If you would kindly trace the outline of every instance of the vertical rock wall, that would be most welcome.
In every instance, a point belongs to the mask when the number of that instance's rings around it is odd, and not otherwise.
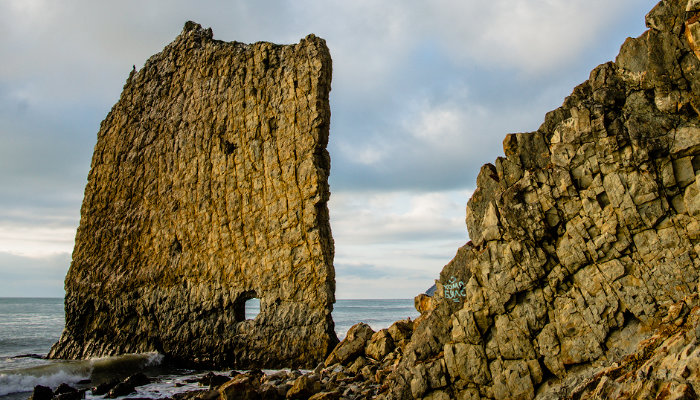
[[[311,366],[317,364],[337,342],[331,315],[334,293],[333,244],[327,210],[330,159],[326,149],[330,120],[329,95],[331,80],[331,58],[324,40],[310,35],[295,45],[280,46],[269,43],[245,44],[213,40],[211,31],[189,21],[180,35],[160,53],[150,58],[142,69],[131,73],[119,100],[100,127],[86,189],[71,267],[66,278],[66,328],[49,355],[54,358],[82,358],[136,352],[159,351],[179,360],[219,366],[252,367]],[[244,303],[253,296],[261,299],[261,312],[254,320],[244,320]]]
[[[387,398],[472,399],[529,399],[538,395],[560,398],[569,394],[564,386],[557,392],[552,385],[565,385],[571,378],[623,357],[667,316],[670,305],[689,301],[697,290],[700,259],[700,54],[696,45],[700,37],[700,1],[663,0],[647,15],[648,30],[640,38],[626,40],[616,61],[599,66],[590,75],[590,79],[574,89],[561,108],[549,113],[539,131],[508,135],[504,141],[505,156],[482,168],[477,179],[477,188],[467,206],[467,226],[471,240],[442,271],[433,310],[422,315],[402,361],[389,380]],[[674,386],[700,383],[700,365],[694,361],[679,375],[654,371],[661,381],[652,381],[651,366],[640,381],[649,392],[624,392],[634,398],[654,398],[658,392],[673,390]],[[698,342],[693,340],[683,354],[697,354]]]

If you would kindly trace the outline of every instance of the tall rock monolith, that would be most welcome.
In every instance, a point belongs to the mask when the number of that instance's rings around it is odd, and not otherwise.
[[[177,360],[215,366],[250,367],[315,366],[337,342],[331,315],[335,285],[333,263],[334,249],[328,213],[330,159],[326,150],[330,118],[331,58],[324,40],[311,35],[294,45],[246,44],[214,40],[210,30],[188,21],[179,37],[129,76],[120,98],[100,127],[84,197],[72,261],[65,283],[66,328],[50,353],[51,358],[80,358],[157,351]],[[253,319],[246,319],[246,300],[260,298],[260,314]]]

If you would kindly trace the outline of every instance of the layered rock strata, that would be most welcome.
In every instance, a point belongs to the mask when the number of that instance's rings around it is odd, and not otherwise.
[[[583,394],[618,395],[627,391],[599,375],[597,382],[592,372],[623,359],[637,348],[646,356],[644,340],[672,313],[672,306],[697,292],[700,245],[700,65],[700,1],[663,0],[646,16],[647,32],[624,43],[616,60],[593,69],[588,80],[576,88],[561,107],[549,113],[537,132],[510,134],[504,139],[504,156],[482,167],[477,179],[477,188],[468,203],[466,221],[471,241],[459,249],[454,259],[443,270],[431,306],[425,307],[401,362],[387,381],[387,398],[472,399],[527,399],[554,393],[552,399]],[[668,375],[668,379],[686,379],[663,389],[670,393],[699,392],[700,373],[696,359],[685,368]],[[684,336],[677,340],[678,359],[697,357],[696,338]],[[564,384],[577,376],[593,376],[591,384],[575,391]],[[664,379],[664,372],[649,372],[645,375]],[[671,363],[659,355],[659,365]]]
[[[331,58],[324,40],[311,35],[294,45],[246,44],[213,40],[211,31],[189,21],[180,35],[160,53],[150,58],[141,70],[132,72],[118,101],[101,125],[85,192],[72,263],[65,282],[66,328],[50,353],[51,358],[81,358],[138,352],[158,351],[179,360],[219,366],[245,367],[316,366],[337,343],[331,314],[334,297],[333,244],[327,210],[330,159],[326,149],[329,133],[330,111]],[[245,301],[260,298],[260,314],[253,319],[245,319]]]

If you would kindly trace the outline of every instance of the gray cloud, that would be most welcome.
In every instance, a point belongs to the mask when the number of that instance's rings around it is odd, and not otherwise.
[[[0,3],[0,53],[6,55],[0,65],[0,232],[38,232],[50,227],[68,244],[77,225],[81,199],[99,124],[117,99],[132,65],[139,67],[177,35],[187,19],[212,27],[216,39],[252,42],[263,40],[290,44],[312,32],[326,39],[334,61],[330,150],[332,161],[331,186],[334,198],[352,196],[356,204],[333,200],[330,205],[339,265],[378,265],[394,274],[398,268],[419,269],[423,264],[431,277],[454,252],[448,248],[466,240],[463,219],[465,199],[450,200],[416,214],[388,210],[375,202],[379,193],[401,194],[391,207],[411,209],[411,201],[425,194],[467,191],[473,187],[479,167],[502,153],[501,142],[507,132],[536,130],[546,112],[558,106],[575,85],[586,79],[589,69],[612,58],[626,35],[642,33],[644,16],[656,0],[576,0],[561,2],[526,0],[497,0],[486,2],[391,0],[381,2],[336,0],[287,2],[275,1],[142,1],[98,2],[87,0],[8,0]],[[403,281],[403,293],[425,285]],[[359,279],[348,289],[341,294],[363,289]],[[37,234],[35,245],[41,248],[45,233]],[[439,208],[450,207],[449,216],[440,216]],[[1,282],[10,271],[2,269]],[[375,243],[394,243],[389,248]]]

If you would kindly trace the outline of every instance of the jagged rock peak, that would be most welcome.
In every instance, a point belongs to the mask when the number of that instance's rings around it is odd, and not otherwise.
[[[159,351],[176,360],[204,365],[244,368],[317,366],[337,342],[331,314],[334,297],[333,243],[328,216],[330,158],[327,151],[330,119],[331,57],[324,40],[311,35],[292,46],[261,42],[249,45],[213,40],[212,30],[187,21],[181,34],[137,71],[130,74],[120,98],[101,124],[88,178],[71,266],[66,279],[66,328],[49,355],[54,358],[83,358],[138,352]],[[260,298],[260,314],[253,319],[246,319],[246,300]]]
[[[700,1],[663,0],[645,17],[649,29],[639,37],[625,41],[616,60],[595,68],[587,81],[575,88],[560,108],[548,113],[538,131],[507,135],[503,144],[505,155],[484,166],[477,177],[477,187],[467,205],[466,222],[471,241],[460,248],[452,261],[442,270],[431,304],[415,322],[412,337],[396,370],[388,377],[385,398],[457,399],[604,398],[694,398],[700,391],[698,308],[697,292],[700,267],[700,55],[696,43],[700,43]]]

